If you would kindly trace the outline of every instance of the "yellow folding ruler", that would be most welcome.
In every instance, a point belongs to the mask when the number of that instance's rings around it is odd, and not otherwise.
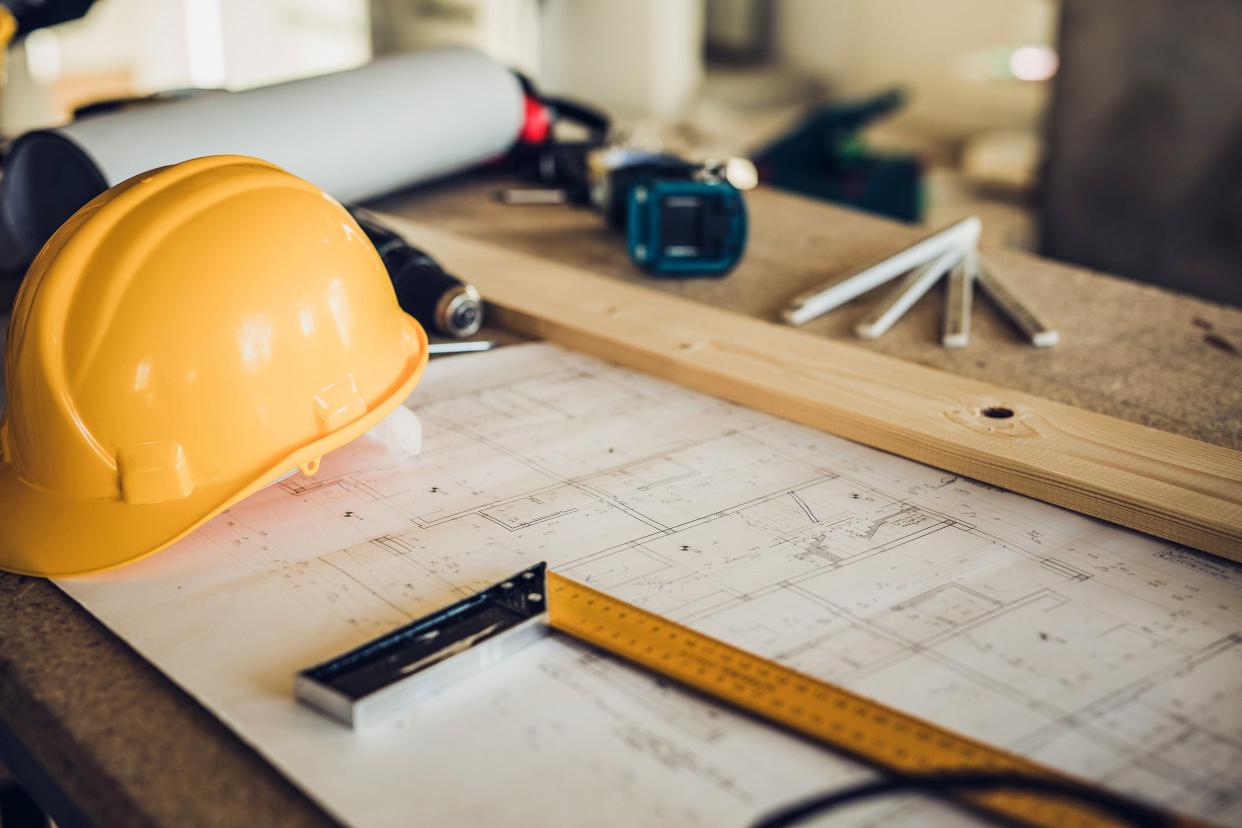
[[[553,628],[726,704],[773,723],[889,773],[929,780],[950,773],[956,778],[969,774],[1012,776],[1046,785],[1040,792],[1038,784],[958,793],[954,798],[967,807],[1011,823],[1088,828],[1132,824],[1196,825],[1193,821],[1128,802],[1028,760],[958,734],[738,648],[644,610],[538,565],[297,676],[298,699],[357,728],[379,719],[486,666]],[[1139,819],[1128,819],[1083,799],[1050,794],[1057,786],[1099,793],[1105,799],[1126,804]]]

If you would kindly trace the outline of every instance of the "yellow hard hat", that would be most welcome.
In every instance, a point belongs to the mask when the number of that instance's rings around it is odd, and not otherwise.
[[[29,269],[13,310],[5,363],[9,402],[0,426],[0,570],[43,576],[82,574],[121,565],[164,548],[223,510],[295,467],[313,474],[321,456],[362,434],[408,397],[427,363],[427,339],[419,324],[399,308],[391,282],[372,244],[345,210],[316,187],[264,161],[238,156],[212,156],[159,169],[118,184],[79,210],[53,235]]]

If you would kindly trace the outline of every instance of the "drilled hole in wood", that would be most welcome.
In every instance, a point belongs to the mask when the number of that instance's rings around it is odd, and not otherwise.
[[[1015,412],[1009,408],[1001,406],[990,406],[982,410],[981,414],[986,417],[994,419],[1005,419],[1013,417]]]

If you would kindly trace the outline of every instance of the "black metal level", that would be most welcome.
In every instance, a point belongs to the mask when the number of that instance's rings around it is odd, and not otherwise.
[[[542,562],[484,590],[326,662],[298,673],[295,690],[300,701],[355,727],[399,709],[491,663],[541,636],[545,631],[546,598],[545,587],[546,564]]]

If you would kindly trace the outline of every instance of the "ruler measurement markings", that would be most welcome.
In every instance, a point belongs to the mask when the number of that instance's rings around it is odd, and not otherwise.
[[[763,658],[626,603],[551,571],[547,573],[549,623],[553,628],[647,668],[653,672],[881,768],[899,772],[930,773],[953,771],[1014,772],[1051,779],[1073,781],[1064,775],[1036,763],[957,734]],[[1001,790],[960,795],[959,799],[1004,817],[1035,825],[1090,827],[1121,824],[1095,808],[1066,799],[1018,791]]]

